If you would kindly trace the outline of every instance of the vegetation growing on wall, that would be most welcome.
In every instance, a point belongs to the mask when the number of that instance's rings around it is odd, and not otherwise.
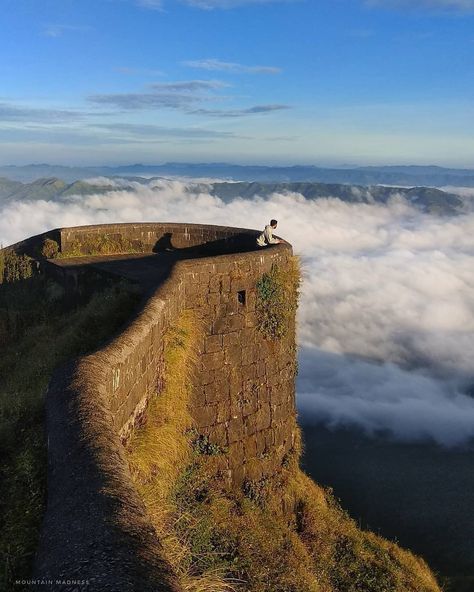
[[[81,238],[77,238],[67,245],[66,250],[58,255],[62,258],[77,257],[91,255],[104,255],[132,253],[142,253],[146,251],[146,247],[141,240],[135,239],[129,239],[119,234],[103,234],[101,235],[86,235]]]
[[[11,590],[15,579],[29,577],[33,555],[36,549],[45,502],[46,454],[44,427],[44,394],[52,370],[63,362],[91,350],[118,329],[136,307],[139,297],[125,285],[121,284],[97,294],[88,303],[71,311],[64,307],[62,290],[58,285],[36,276],[23,281],[0,285],[0,319],[5,321],[5,313],[10,319],[16,319],[17,331],[12,336],[11,325],[6,335],[0,335],[0,457],[2,461],[0,472],[0,590]],[[21,590],[21,586],[15,586],[15,590]]]
[[[264,274],[257,284],[257,299],[256,306],[258,325],[259,329],[266,339],[274,340],[284,337],[288,332],[294,320],[298,304],[300,281],[300,269],[298,257],[291,257],[286,266],[274,264],[270,272]]]
[[[43,242],[41,250],[41,256],[48,259],[53,259],[58,257],[60,253],[59,245],[56,241],[52,239],[46,238]]]
[[[32,260],[24,255],[18,255],[12,250],[0,250],[0,345],[17,337],[21,327],[27,323],[29,318],[35,314],[35,307],[31,308],[34,291],[24,289],[34,284]]]
[[[26,255],[20,255],[11,249],[0,250],[0,284],[17,282],[28,278],[33,275],[33,260]]]

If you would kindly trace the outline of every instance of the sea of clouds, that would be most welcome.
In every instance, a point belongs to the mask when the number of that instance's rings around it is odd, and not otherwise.
[[[345,426],[358,427],[370,434],[383,433],[404,441],[432,440],[447,446],[464,444],[474,437],[474,219],[472,193],[465,191],[466,214],[450,217],[440,217],[420,212],[402,199],[395,198],[387,205],[345,203],[332,197],[311,201],[298,194],[275,194],[268,198],[238,199],[226,203],[210,194],[201,182],[199,194],[188,190],[194,185],[184,180],[154,180],[135,183],[132,190],[124,191],[122,181],[102,179],[100,184],[111,188],[106,194],[71,198],[61,201],[14,202],[0,207],[0,243],[7,244],[55,227],[108,222],[181,221],[261,228],[272,218],[280,220],[279,233],[292,243],[303,264],[304,280],[299,318],[300,366],[298,393],[300,414],[304,422],[323,422],[330,427]]]

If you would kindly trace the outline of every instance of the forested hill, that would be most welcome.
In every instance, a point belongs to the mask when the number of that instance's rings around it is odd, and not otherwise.
[[[429,187],[396,187],[375,185],[371,186],[316,183],[312,182],[292,183],[226,182],[203,183],[190,181],[183,184],[183,191],[190,193],[208,192],[224,201],[230,201],[239,197],[246,199],[265,198],[275,193],[300,194],[307,199],[336,198],[352,203],[386,203],[390,200],[399,197],[403,198],[421,210],[442,215],[459,213],[462,209],[464,203],[460,197],[452,193]],[[57,178],[39,179],[29,183],[24,183],[0,177],[0,204],[13,201],[28,200],[64,201],[73,196],[83,196],[106,193],[110,191],[138,191],[141,187],[158,192],[167,184],[166,179],[158,177],[147,179],[139,177],[118,178],[112,177],[106,179],[79,180],[69,183]]]
[[[213,183],[211,187],[211,194],[219,197],[224,200],[229,200],[241,197],[250,199],[258,196],[265,197],[275,193],[290,193],[301,194],[307,199],[315,199],[332,197],[340,199],[345,202],[358,203],[385,203],[394,198],[400,196],[420,208],[431,212],[445,214],[454,213],[462,207],[463,202],[458,196],[435,188],[424,187],[404,188],[380,186],[364,186],[337,184],[309,183]]]
[[[74,195],[88,195],[108,192],[114,187],[99,185],[85,181],[76,181],[72,183],[67,183],[59,178],[42,178],[28,183],[24,183],[6,178],[0,178],[0,203],[10,201],[29,200],[57,200]]]

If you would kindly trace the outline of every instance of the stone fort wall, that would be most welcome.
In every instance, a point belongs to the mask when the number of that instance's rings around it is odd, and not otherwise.
[[[49,235],[57,240],[63,252],[87,241],[84,237],[108,234],[136,241],[149,253],[161,245],[182,249],[201,247],[203,257],[176,262],[170,276],[148,299],[141,311],[120,334],[102,349],[57,371],[50,384],[46,403],[49,441],[48,504],[36,564],[36,576],[43,578],[77,578],[88,581],[88,590],[178,590],[176,579],[162,559],[160,543],[147,519],[144,507],[132,484],[122,444],[151,396],[157,396],[166,380],[163,370],[163,337],[182,312],[191,309],[201,319],[204,331],[193,389],[192,413],[198,431],[227,452],[221,456],[222,470],[229,487],[241,487],[244,483],[277,475],[297,438],[294,384],[296,361],[294,326],[284,339],[273,342],[264,339],[258,328],[255,309],[257,281],[276,264],[285,266],[293,253],[290,245],[279,245],[264,249],[255,249],[256,231],[209,226],[165,224],[126,224],[55,230]],[[28,251],[28,241],[23,241],[21,250]]]

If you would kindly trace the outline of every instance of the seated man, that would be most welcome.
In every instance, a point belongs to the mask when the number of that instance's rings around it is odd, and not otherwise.
[[[262,247],[267,246],[271,244],[279,244],[285,241],[273,237],[273,232],[277,227],[278,221],[273,219],[270,224],[266,226],[263,232],[257,239],[257,244]]]

